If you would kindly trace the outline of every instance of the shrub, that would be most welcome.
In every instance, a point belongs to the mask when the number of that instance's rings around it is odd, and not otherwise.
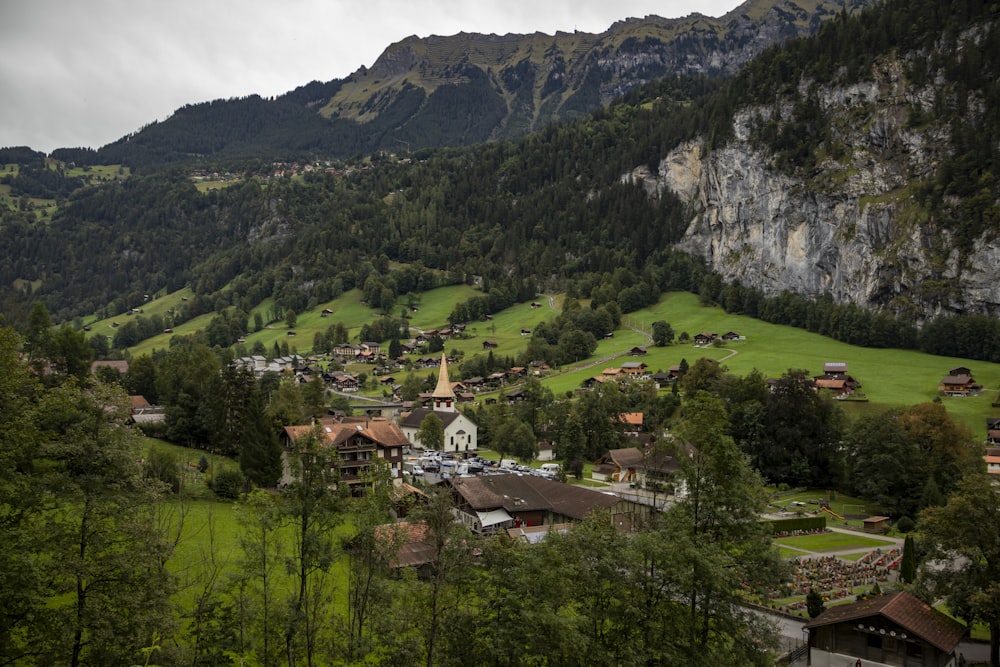
[[[244,490],[245,478],[243,474],[239,469],[233,468],[225,468],[216,473],[212,481],[211,486],[212,490],[221,498],[226,499],[237,499]]]
[[[901,532],[905,534],[910,532],[915,529],[915,524],[914,520],[907,516],[903,516],[896,522],[896,528]]]

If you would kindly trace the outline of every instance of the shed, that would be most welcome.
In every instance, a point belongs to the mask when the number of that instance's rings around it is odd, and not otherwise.
[[[865,532],[872,533],[883,533],[887,532],[890,526],[890,518],[883,516],[873,516],[863,520],[863,528]]]

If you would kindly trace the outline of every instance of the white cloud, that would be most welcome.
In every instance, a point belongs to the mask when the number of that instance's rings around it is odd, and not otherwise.
[[[603,32],[616,20],[652,14],[677,18],[695,11],[718,17],[738,5],[738,0],[549,0],[540,3],[521,0],[426,0],[422,2],[318,0],[160,0],[36,0],[0,2],[0,146],[25,145],[44,151],[71,146],[99,147],[156,120],[162,120],[180,106],[214,99],[258,94],[274,97],[313,80],[326,81],[346,76],[361,66],[370,66],[387,46],[408,36],[451,35],[459,32],[520,33],[568,31]]]

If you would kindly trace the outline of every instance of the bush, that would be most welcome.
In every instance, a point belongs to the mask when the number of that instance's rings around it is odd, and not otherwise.
[[[219,471],[212,480],[211,487],[218,497],[225,499],[237,499],[244,490],[245,482],[245,477],[239,469],[235,468],[227,468]]]
[[[896,522],[896,528],[901,532],[905,534],[910,532],[915,529],[915,524],[914,520],[907,516],[903,516]]]

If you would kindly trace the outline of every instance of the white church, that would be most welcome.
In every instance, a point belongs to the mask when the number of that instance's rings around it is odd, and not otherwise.
[[[421,446],[417,438],[417,434],[424,419],[431,414],[435,414],[442,421],[444,433],[443,451],[457,453],[477,452],[477,425],[456,408],[456,398],[448,376],[446,356],[442,354],[438,381],[432,396],[433,409],[417,408],[400,416],[399,426],[411,444]]]

